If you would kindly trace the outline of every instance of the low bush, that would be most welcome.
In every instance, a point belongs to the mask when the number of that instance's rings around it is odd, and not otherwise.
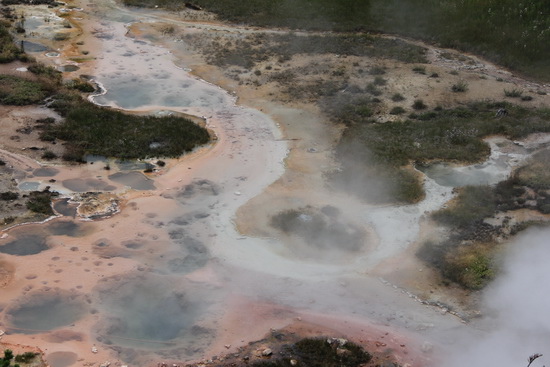
[[[19,194],[15,192],[3,192],[1,193],[0,194],[0,200],[8,201],[13,200],[15,200],[19,198]]]
[[[41,102],[49,95],[48,91],[44,89],[42,83],[11,75],[0,75],[0,104],[9,105],[23,105],[36,104]]]
[[[53,152],[49,150],[47,150],[42,154],[41,158],[47,160],[57,159],[57,155]]]
[[[51,203],[51,198],[58,195],[56,192],[52,192],[47,189],[41,191],[34,191],[29,194],[29,198],[26,203],[27,209],[33,212],[50,216],[54,214]]]
[[[413,109],[418,110],[426,109],[427,107],[427,105],[420,99],[416,99],[418,100],[415,100],[412,106]]]
[[[433,213],[432,218],[443,224],[454,227],[466,227],[474,224],[493,214],[496,208],[494,191],[488,186],[467,186],[460,189],[456,202],[448,208],[442,209]]]
[[[81,161],[85,154],[94,154],[127,159],[154,157],[177,157],[201,144],[206,144],[209,140],[208,131],[185,118],[174,116],[165,116],[161,117],[130,115],[111,109],[99,107],[74,94],[62,94],[50,105],[66,119],[62,122],[45,126],[40,136],[50,138],[59,139],[67,142],[67,150],[63,157],[64,160]]]
[[[455,84],[452,85],[451,90],[456,93],[461,92],[465,92],[468,90],[468,86],[466,82],[462,81],[460,81]]]
[[[517,98],[521,97],[523,93],[524,92],[520,89],[514,88],[515,89],[507,90],[509,89],[504,89],[504,93],[506,97]]]
[[[399,106],[396,106],[392,108],[389,113],[392,115],[400,115],[406,112],[405,109]]]
[[[405,100],[405,97],[399,93],[396,93],[392,95],[391,99],[395,102],[399,102]]]

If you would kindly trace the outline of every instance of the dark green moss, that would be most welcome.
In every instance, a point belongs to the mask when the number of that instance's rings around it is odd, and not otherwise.
[[[150,116],[129,115],[113,109],[99,107],[73,94],[57,95],[55,102],[50,106],[66,118],[62,123],[45,125],[42,134],[42,138],[52,139],[59,139],[67,142],[67,151],[63,159],[80,161],[85,154],[94,154],[127,159],[154,157],[177,157],[199,145],[207,143],[209,139],[208,131],[183,117],[171,116],[156,117]]]

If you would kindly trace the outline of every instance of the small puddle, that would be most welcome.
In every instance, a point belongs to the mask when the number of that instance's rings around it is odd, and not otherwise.
[[[109,179],[115,182],[117,182],[129,187],[135,190],[154,190],[155,188],[154,182],[141,173],[133,171],[128,173],[119,172],[109,176]]]
[[[416,168],[435,181],[438,185],[449,187],[459,187],[471,185],[488,185],[503,181],[503,176],[501,172],[495,172],[483,169],[483,167],[474,166],[460,167],[453,166],[445,163],[438,163],[425,166],[417,166]]]
[[[23,191],[36,191],[38,190],[40,186],[40,182],[22,182],[22,183],[18,185],[19,189]]]
[[[9,242],[4,245],[0,246],[0,253],[19,256],[25,256],[37,254],[48,249],[49,249],[45,236],[36,234],[24,234],[16,237],[18,238]]]
[[[70,352],[55,352],[48,354],[45,358],[47,362],[50,367],[67,367],[72,365],[76,362],[78,357],[76,353]]]
[[[33,175],[37,177],[52,177],[59,173],[59,170],[58,170],[54,168],[47,167],[43,167],[41,168],[36,169],[33,171]]]
[[[101,180],[95,179],[80,179],[70,179],[62,181],[62,185],[68,189],[75,192],[101,191],[112,191],[116,189],[116,187],[105,182]]]
[[[77,237],[85,236],[88,232],[87,228],[87,224],[83,224],[77,223],[73,221],[61,220],[57,220],[52,222],[47,225],[47,230],[53,235],[62,236]]]
[[[36,292],[21,299],[16,301],[16,304],[9,308],[6,315],[10,328],[18,333],[29,334],[36,334],[72,324],[81,318],[87,311],[87,307],[81,296],[65,291],[51,289],[47,288]]]
[[[75,218],[77,213],[78,204],[69,202],[69,199],[64,199],[53,202],[53,206],[54,210],[58,213],[64,216]]]
[[[38,43],[27,41],[22,41],[23,48],[25,51],[26,52],[43,52],[48,51],[48,47]]]
[[[75,65],[68,64],[68,65],[59,66],[57,69],[62,72],[72,72],[77,71],[81,68]]]

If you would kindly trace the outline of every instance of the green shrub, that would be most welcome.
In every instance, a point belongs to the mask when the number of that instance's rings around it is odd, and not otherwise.
[[[412,71],[418,74],[426,75],[426,68],[423,66],[416,66],[414,67],[413,67]]]
[[[427,107],[427,105],[420,99],[416,99],[418,100],[415,100],[412,106],[413,109],[418,110],[426,109]]]
[[[406,112],[405,109],[399,106],[396,106],[392,108],[389,113],[392,115],[400,115]]]
[[[386,74],[386,72],[385,68],[377,66],[374,67],[373,67],[369,70],[369,74],[372,75],[382,75]]]
[[[405,97],[403,96],[399,93],[396,93],[392,95],[391,99],[395,102],[399,102],[405,100]]]
[[[54,214],[51,204],[51,198],[57,195],[57,193],[51,192],[47,189],[43,191],[34,191],[29,194],[29,198],[26,203],[27,209],[33,212],[50,216]]]
[[[68,82],[67,85],[70,89],[74,89],[79,91],[83,93],[92,93],[96,90],[94,86],[90,83],[84,80],[78,79],[75,78]]]
[[[42,154],[41,158],[44,159],[49,160],[56,159],[57,157],[57,155],[53,152],[49,150],[47,150]]]
[[[62,159],[73,161],[82,161],[84,154],[94,154],[127,159],[153,157],[177,157],[201,144],[206,144],[209,140],[208,131],[185,118],[174,116],[164,116],[160,117],[131,115],[111,109],[99,107],[75,95],[65,94],[57,96],[51,106],[64,116],[65,120],[59,123],[45,126],[40,136],[67,141],[67,149]]]
[[[15,200],[19,198],[19,194],[15,192],[3,192],[1,193],[0,194],[0,200],[8,201],[13,200]]]
[[[41,63],[32,63],[34,64],[28,66],[27,69],[34,74],[35,74],[39,76],[44,76],[54,81],[59,82],[60,82],[62,77],[62,73],[55,68],[51,66],[47,66]]]
[[[468,289],[474,290],[478,290],[484,287],[488,282],[494,278],[495,273],[494,266],[490,258],[490,254],[487,248],[481,245],[470,245],[468,246],[461,246],[449,252],[445,257],[445,263],[443,268],[443,272],[446,277],[455,282]]]
[[[11,75],[0,75],[0,104],[9,105],[23,105],[36,104],[44,100],[48,95],[48,93],[40,82],[34,81]]]
[[[509,89],[504,89],[504,93],[506,97],[517,98],[521,97],[523,93],[523,91],[519,89],[515,88],[514,89],[508,90]]]
[[[380,76],[376,76],[373,83],[376,85],[381,86],[382,86],[387,84],[387,80]]]
[[[468,86],[466,82],[462,81],[460,81],[457,83],[452,85],[451,90],[454,92],[465,92],[468,90]]]
[[[461,189],[455,203],[448,208],[438,210],[432,214],[432,218],[441,223],[447,225],[454,227],[467,227],[481,221],[485,218],[491,216],[495,211],[496,206],[494,193],[491,187],[487,186],[466,186]]]
[[[32,361],[38,354],[39,353],[29,352],[24,352],[26,353],[16,355],[15,357],[15,361],[17,362],[24,363],[28,363]]]

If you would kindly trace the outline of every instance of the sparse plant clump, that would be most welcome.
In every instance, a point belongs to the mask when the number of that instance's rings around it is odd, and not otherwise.
[[[426,73],[426,68],[423,66],[414,66],[412,70],[413,72],[418,74],[425,75]]]
[[[47,97],[49,93],[40,82],[34,81],[11,75],[0,75],[0,104],[11,105],[26,105],[39,103]]]
[[[387,80],[380,76],[376,76],[373,83],[376,85],[381,86],[382,86],[387,84]]]
[[[15,200],[19,198],[19,194],[15,192],[3,192],[1,193],[0,194],[0,200],[8,201],[13,200]]]
[[[370,69],[368,73],[371,75],[382,75],[386,74],[386,72],[385,68],[377,66],[375,66]]]
[[[395,102],[399,102],[405,100],[405,97],[399,93],[396,93],[392,95],[391,99]]]
[[[405,109],[399,106],[396,106],[392,108],[389,113],[392,115],[400,115],[405,113],[406,112]]]
[[[461,92],[466,92],[468,89],[468,85],[467,83],[463,81],[460,81],[455,84],[452,85],[451,90],[456,93]]]
[[[38,354],[39,353],[31,352],[24,352],[26,353],[16,355],[14,359],[15,359],[16,362],[23,363],[28,363],[32,361]]]
[[[370,94],[374,96],[378,96],[382,95],[383,92],[379,89],[378,89],[376,84],[374,83],[369,83],[366,88],[366,91]]]
[[[504,89],[504,95],[507,97],[515,98],[519,98],[522,96],[523,92],[521,89],[514,88],[510,90],[506,89]]]
[[[42,191],[34,191],[30,193],[26,205],[29,210],[33,212],[50,216],[54,214],[51,204],[52,197],[57,196],[59,193],[49,191],[49,189],[46,189]]]
[[[41,155],[42,159],[48,160],[52,160],[57,158],[57,155],[53,152],[49,150],[47,150]]]
[[[427,108],[428,106],[420,99],[416,99],[418,100],[415,100],[412,106],[413,109],[418,110],[422,110]]]
[[[432,214],[432,217],[439,222],[454,227],[466,227],[472,225],[493,214],[496,207],[494,194],[492,189],[487,186],[468,186],[461,189],[459,196],[457,199],[457,204],[449,208],[442,209]]]
[[[93,93],[96,89],[92,84],[84,80],[80,79],[73,79],[67,83],[67,87],[77,90],[83,93]]]

